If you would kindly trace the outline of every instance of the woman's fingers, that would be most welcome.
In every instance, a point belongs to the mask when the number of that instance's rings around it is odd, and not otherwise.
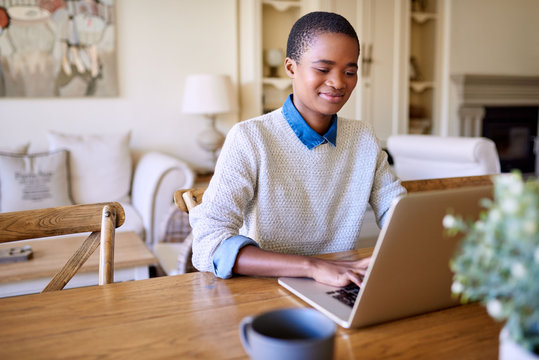
[[[341,287],[345,286],[351,283],[355,283],[360,287],[370,262],[370,258],[363,258],[365,259],[350,261],[332,261],[320,260],[319,265],[313,276],[315,280],[329,285]]]
[[[351,282],[357,284],[355,285],[361,286],[364,277],[367,271],[371,258],[366,258],[356,261],[352,261],[347,264],[350,268],[344,273],[345,277],[344,281],[346,282],[343,286],[347,285]],[[339,283],[342,283],[342,279],[340,279]]]
[[[350,282],[354,283],[359,286],[361,286],[363,278],[363,276],[359,273],[352,271],[348,271],[346,274]],[[348,285],[347,283],[346,285]]]

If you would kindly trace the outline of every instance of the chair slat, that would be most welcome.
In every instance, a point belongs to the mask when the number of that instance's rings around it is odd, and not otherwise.
[[[94,204],[86,204],[52,208],[29,210],[15,212],[3,213],[0,219],[0,242],[5,242],[29,239],[78,233],[100,231],[101,229],[101,211],[106,204],[109,204],[115,208],[116,216],[116,227],[121,226],[125,220],[125,214],[123,209],[119,203],[98,203]]]
[[[125,213],[120,203],[111,202],[102,203],[78,205],[4,213],[0,213],[0,242],[9,242],[30,239],[87,232],[92,233],[82,244],[62,268],[52,279],[42,292],[54,291],[63,289],[100,244],[102,249],[99,260],[99,285],[110,283],[114,281],[114,256],[114,241],[115,229],[123,224],[125,220]]]
[[[100,230],[92,233],[89,236],[67,262],[62,269],[58,272],[44,289],[42,292],[54,291],[63,289],[84,263],[93,253],[100,243]]]

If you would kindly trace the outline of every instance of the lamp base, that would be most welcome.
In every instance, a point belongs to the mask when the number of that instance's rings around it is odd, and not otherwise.
[[[212,154],[212,160],[214,166],[217,159],[217,153],[224,143],[225,137],[222,133],[217,130],[215,126],[215,117],[210,117],[209,127],[202,131],[197,137],[197,141],[200,147],[204,150]]]
[[[269,77],[273,78],[277,78],[278,76],[278,71],[279,67],[275,66],[269,66],[270,74],[269,72]]]

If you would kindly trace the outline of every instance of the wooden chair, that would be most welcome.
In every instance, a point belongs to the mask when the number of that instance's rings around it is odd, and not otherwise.
[[[181,210],[187,213],[194,207],[198,205],[202,202],[202,197],[206,189],[207,188],[195,188],[191,189],[185,189],[177,190],[174,194],[174,201],[176,206]]]
[[[481,175],[479,176],[468,176],[460,177],[442,178],[418,180],[414,180],[402,181],[402,185],[406,188],[408,192],[428,191],[449,189],[463,187],[492,185],[492,175]]]
[[[177,208],[188,214],[190,210],[201,203],[203,194],[207,188],[194,188],[192,189],[183,189],[175,191],[174,196],[174,202]],[[177,254],[177,266],[181,273],[191,272],[196,271],[191,261],[192,255],[192,240],[193,242],[192,234],[189,234],[178,247],[176,250]]]
[[[483,175],[481,176],[471,176],[433,179],[415,180],[403,181],[402,185],[406,188],[408,192],[429,191],[463,187],[492,185],[491,175]],[[195,188],[191,189],[185,189],[177,190],[174,194],[174,201],[177,208],[186,213],[202,202],[202,198],[206,188]],[[191,261],[192,251],[192,237],[188,236],[183,244],[181,254],[178,259],[180,267],[187,269],[192,269]]]
[[[402,181],[402,185],[410,192],[439,190],[463,187],[491,185],[492,183],[491,177],[496,175],[483,175],[479,176],[471,176],[431,179]],[[174,202],[179,209],[187,213],[194,207],[201,203],[205,188],[195,188],[191,189],[185,189],[177,190],[174,195]]]
[[[92,232],[59,272],[52,279],[42,292],[54,291],[63,289],[70,280],[101,243],[99,266],[99,285],[112,283],[114,274],[113,261],[115,229],[123,224],[125,220],[125,214],[121,205],[115,202],[77,205],[4,213],[0,213],[0,243],[53,236]]]

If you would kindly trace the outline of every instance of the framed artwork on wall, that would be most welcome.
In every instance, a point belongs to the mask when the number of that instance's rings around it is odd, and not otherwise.
[[[116,25],[114,0],[0,0],[0,98],[20,97],[27,98],[113,97],[118,95],[116,51]]]

